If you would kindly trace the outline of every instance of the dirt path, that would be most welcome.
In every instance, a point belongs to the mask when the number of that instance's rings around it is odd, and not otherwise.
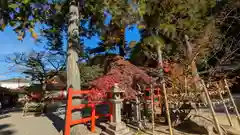
[[[12,112],[14,113],[10,113],[3,115],[0,116],[0,135],[59,135],[59,131],[58,130],[51,120],[47,117],[46,116],[32,117],[22,117],[22,116],[21,112]]]

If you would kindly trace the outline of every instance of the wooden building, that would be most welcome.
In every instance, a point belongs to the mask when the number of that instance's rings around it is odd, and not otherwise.
[[[2,108],[5,108],[17,106],[16,105],[18,99],[18,96],[19,92],[17,91],[13,91],[13,90],[2,87],[0,87],[0,101],[2,104]]]

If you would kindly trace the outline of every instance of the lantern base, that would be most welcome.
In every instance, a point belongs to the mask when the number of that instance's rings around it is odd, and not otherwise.
[[[103,135],[133,135],[133,134],[130,130],[126,125],[126,124],[122,122],[116,123],[112,123],[114,122],[106,124],[104,126],[105,130],[100,134]]]

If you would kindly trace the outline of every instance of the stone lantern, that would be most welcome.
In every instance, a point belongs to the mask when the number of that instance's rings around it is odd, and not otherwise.
[[[123,95],[124,91],[123,91],[119,88],[118,84],[114,84],[114,87],[110,90],[112,96],[109,100],[112,104],[112,115],[113,119],[109,124],[105,125],[105,131],[102,132],[101,135],[131,135],[131,133],[129,129],[123,121],[122,123],[121,116],[121,108],[124,98],[123,100]]]
[[[142,103],[140,102],[141,98],[141,96],[144,94],[140,92],[138,92],[134,100],[131,101],[131,102],[133,109],[133,116],[134,116],[132,121],[129,123],[132,125],[128,125],[137,130],[142,129],[143,129],[143,126],[141,116],[141,108],[140,108]]]
[[[121,122],[121,111],[123,99],[123,95],[124,91],[123,91],[119,88],[118,84],[114,84],[114,86],[111,90],[112,96],[112,98],[108,100],[113,103],[111,104],[113,105],[112,107],[113,111],[112,109],[113,121],[114,123],[118,123]]]

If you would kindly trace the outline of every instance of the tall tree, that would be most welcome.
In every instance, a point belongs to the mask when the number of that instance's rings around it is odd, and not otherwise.
[[[59,74],[59,72],[64,71],[65,69],[65,64],[66,62],[64,56],[60,55],[52,54],[48,52],[39,52],[33,51],[29,53],[15,53],[12,55],[7,57],[7,62],[10,62],[8,63],[13,64],[14,69],[17,69],[15,70],[24,74],[32,79],[32,81],[36,81],[40,83],[42,87],[43,93],[45,92],[46,88],[47,82],[55,76]]]
[[[35,24],[38,23],[44,23],[47,18],[54,14],[54,4],[49,2],[48,0],[41,0],[37,1],[33,0],[23,0],[25,1],[19,0],[15,1],[1,0],[0,3],[0,30],[4,30],[4,28],[8,25],[10,25],[17,34],[19,40],[23,40],[25,36],[27,31],[29,31],[34,39],[38,39],[38,36],[34,30]]]
[[[79,17],[79,13],[78,1],[74,0],[72,0],[68,3],[70,4],[69,11],[68,30],[68,36],[67,55],[67,88],[73,88],[73,90],[81,90],[80,69],[79,71],[78,63],[79,59],[78,55],[79,41],[79,22],[80,24]],[[76,120],[82,117],[81,112],[76,112],[72,114],[72,119]],[[73,101],[73,105],[76,105],[81,104],[81,99],[74,99]]]
[[[56,50],[62,54],[63,46],[61,38],[64,38],[63,34],[67,33],[67,37],[68,42],[67,49],[67,80],[68,88],[72,86],[74,90],[81,90],[80,71],[78,67],[79,56],[77,56],[81,53],[80,44],[80,40],[79,36],[90,37],[95,33],[98,32],[98,28],[103,26],[104,22],[104,18],[105,2],[92,0],[86,0],[88,1],[80,0],[60,0],[54,1],[44,0],[38,1],[32,0],[28,0],[20,1],[22,0],[13,1],[1,0],[0,11],[0,24],[3,31],[6,25],[10,25],[17,28],[13,28],[17,32],[19,40],[23,40],[25,33],[29,30],[34,38],[37,39],[37,35],[34,32],[34,27],[36,23],[40,23],[48,26],[42,29],[42,33],[44,37],[47,37],[48,41],[48,49],[52,50]],[[74,113],[73,119],[81,118],[80,113]],[[80,104],[80,99],[73,100],[74,104]],[[89,26],[85,29],[83,25],[87,23],[85,22],[90,22]]]
[[[92,49],[90,49],[90,53],[98,53],[107,52],[111,50],[118,50],[118,52],[117,52],[120,56],[124,57],[126,56],[129,49],[127,45],[127,40],[126,42],[125,36],[127,30],[132,28],[132,25],[137,23],[139,19],[138,18],[137,12],[133,2],[128,0],[116,1],[106,1],[106,10],[105,14],[108,16],[112,16],[109,22],[109,24],[105,24],[105,26],[101,28],[101,32],[99,35],[101,39],[101,41],[97,47]]]
[[[202,44],[198,44],[198,46],[192,46],[195,44],[189,44],[189,40],[187,43],[183,40],[186,34],[189,38],[190,36],[190,41],[193,41],[200,36],[203,31],[208,24],[211,23],[214,17],[209,11],[216,5],[216,1],[212,0],[207,0],[199,1],[195,0],[185,1],[164,1],[154,1],[156,0],[151,1],[139,0],[138,5],[139,13],[142,18],[142,23],[145,27],[142,33],[143,41],[146,44],[152,44],[156,51],[155,51],[158,55],[159,64],[162,65],[160,61],[163,58],[159,57],[163,52],[164,48],[172,48],[173,50],[177,47],[174,57],[177,57],[185,60],[187,66],[191,63],[192,71],[197,71],[196,66],[197,65],[192,62],[196,52],[188,52],[190,51],[194,51]],[[192,72],[192,76],[196,76],[197,72]],[[192,54],[191,56],[185,54]],[[187,53],[181,53],[185,51]]]

